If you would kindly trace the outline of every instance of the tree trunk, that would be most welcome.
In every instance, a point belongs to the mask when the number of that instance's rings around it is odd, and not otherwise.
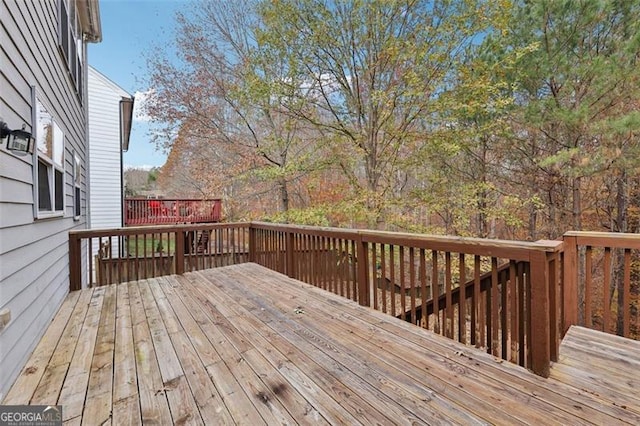
[[[581,200],[581,177],[577,177],[572,180],[572,200],[573,204],[572,207],[573,231],[582,231],[582,219],[581,215],[582,211]]]
[[[287,181],[282,177],[278,182],[280,211],[286,213],[289,209],[289,198]]]

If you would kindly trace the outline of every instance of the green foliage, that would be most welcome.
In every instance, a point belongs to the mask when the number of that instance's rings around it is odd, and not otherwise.
[[[319,205],[319,207],[315,207],[303,209],[290,209],[286,212],[279,212],[275,214],[264,217],[265,221],[277,223],[288,223],[301,225],[318,226],[329,226],[330,223],[327,217],[327,209]]]
[[[525,1],[447,0],[403,2],[380,0],[298,0],[256,1],[243,6],[231,1],[203,0],[200,7],[181,19],[180,54],[186,66],[177,70],[157,63],[158,99],[152,112],[160,119],[176,119],[190,142],[204,134],[204,143],[184,150],[183,161],[192,167],[196,153],[204,157],[198,179],[205,179],[209,159],[217,161],[218,169],[230,169],[219,184],[234,200],[275,221],[320,225],[361,226],[474,236],[553,237],[570,227],[582,227],[582,216],[604,213],[611,224],[620,210],[627,211],[640,173],[640,65],[640,0],[553,0]]]

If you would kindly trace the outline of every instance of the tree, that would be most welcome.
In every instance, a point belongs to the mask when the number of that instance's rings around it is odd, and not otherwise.
[[[279,92],[287,96],[286,108],[289,115],[311,126],[327,138],[334,161],[351,183],[355,201],[360,197],[370,218],[369,225],[382,226],[384,209],[407,181],[407,172],[402,166],[420,144],[426,143],[440,95],[450,89],[450,79],[459,61],[473,49],[474,40],[492,29],[500,4],[481,1],[359,1],[286,0],[275,2],[263,2],[259,10],[263,24],[257,35],[268,53],[281,59],[289,78],[279,80]]]
[[[530,55],[522,56],[517,97],[523,108],[514,118],[515,134],[520,136],[513,151],[521,155],[518,161],[529,163],[525,170],[534,172],[537,177],[533,182],[529,172],[523,177],[541,189],[538,193],[547,206],[549,227],[546,233],[548,237],[556,237],[569,227],[578,230],[582,229],[584,212],[596,202],[590,197],[586,200],[584,187],[592,187],[588,180],[599,179],[613,167],[611,152],[617,152],[621,139],[614,135],[613,122],[630,122],[625,118],[634,111],[628,107],[638,98],[638,60],[640,36],[637,17],[640,12],[640,1],[611,1],[546,0],[537,2],[520,1],[514,11],[510,35],[504,44],[508,48],[537,45],[538,49]]]
[[[190,11],[178,15],[178,30],[175,48],[178,54],[178,61],[168,59],[169,55],[154,55],[149,61],[151,71],[151,84],[155,89],[147,106],[149,114],[166,127],[157,142],[168,148],[174,147],[182,153],[176,156],[182,167],[194,168],[188,173],[197,180],[207,174],[206,168],[197,172],[203,160],[211,159],[218,173],[227,178],[231,187],[237,179],[257,180],[277,188],[280,211],[289,210],[289,184],[313,168],[310,144],[301,136],[305,131],[299,122],[280,112],[286,94],[274,94],[271,86],[287,78],[286,69],[277,64],[277,58],[267,58],[266,54],[256,55],[264,48],[254,34],[259,26],[252,2],[202,0]],[[195,158],[205,145],[208,157]],[[215,157],[225,160],[226,164],[214,161]]]

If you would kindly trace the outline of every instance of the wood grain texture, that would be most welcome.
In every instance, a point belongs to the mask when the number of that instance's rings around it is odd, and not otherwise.
[[[18,380],[10,396],[38,402],[53,401],[64,404],[65,422],[76,424],[330,424],[640,424],[640,393],[635,378],[640,368],[640,343],[578,327],[571,327],[560,349],[559,361],[553,365],[548,380],[504,360],[333,294],[254,264],[245,264],[85,290],[71,295],[27,365],[36,367],[38,383],[32,378]],[[416,279],[427,272],[415,270]],[[519,291],[519,284],[509,291]]]

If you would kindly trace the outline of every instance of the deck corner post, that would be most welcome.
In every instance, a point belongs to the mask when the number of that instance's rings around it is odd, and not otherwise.
[[[368,275],[368,263],[367,259],[368,249],[368,243],[362,239],[362,235],[359,235],[356,241],[357,247],[357,277],[358,301],[361,306],[370,306],[370,295]]]
[[[550,373],[551,345],[550,313],[549,298],[550,278],[549,263],[547,260],[547,252],[540,250],[536,250],[531,252],[530,263],[530,289],[531,311],[528,313],[531,333],[531,345],[530,349],[531,359],[530,369],[536,374],[543,377],[548,377]]]
[[[69,284],[70,282],[69,291],[74,291],[82,289],[81,255],[81,240],[78,235],[70,232],[68,241],[69,247]]]
[[[183,230],[179,229],[175,231],[175,263],[176,261],[175,270],[176,274],[183,275],[185,271],[185,256],[184,258],[185,250],[185,233]]]
[[[572,325],[578,325],[579,300],[578,291],[578,277],[579,273],[578,262],[578,248],[577,237],[574,235],[566,235],[563,237],[564,243],[564,260],[563,264],[564,270],[563,303],[562,334],[564,335]]]

